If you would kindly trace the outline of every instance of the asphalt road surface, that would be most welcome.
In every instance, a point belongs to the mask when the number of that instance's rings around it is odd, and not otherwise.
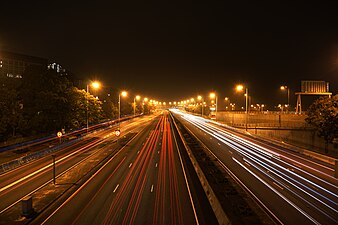
[[[338,224],[338,180],[333,177],[333,167],[313,159],[296,153],[286,148],[277,146],[271,143],[260,141],[248,135],[241,134],[214,122],[176,110],[173,110],[175,117],[179,119],[209,150],[218,160],[223,166],[261,205],[278,222],[282,224]]]
[[[192,184],[194,179],[184,159],[182,149],[179,144],[170,121],[169,113],[165,111],[160,115],[151,121],[134,136],[132,140],[108,161],[80,187],[58,207],[47,210],[34,220],[31,224],[151,224],[192,224],[216,224],[217,222],[206,199],[200,200],[204,194],[202,188]]]

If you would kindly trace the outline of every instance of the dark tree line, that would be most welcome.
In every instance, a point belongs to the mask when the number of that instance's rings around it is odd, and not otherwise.
[[[26,69],[22,79],[1,78],[0,83],[0,140],[6,140],[11,137],[24,136],[28,136],[40,134],[49,134],[63,129],[67,130],[86,126],[87,114],[88,109],[88,118],[90,124],[98,122],[104,118],[102,103],[84,90],[81,90],[73,86],[71,82],[66,77],[62,76],[54,70],[48,70],[39,66],[31,66]]]

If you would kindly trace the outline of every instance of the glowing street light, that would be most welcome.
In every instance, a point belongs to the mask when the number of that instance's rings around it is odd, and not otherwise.
[[[134,97],[134,118],[136,114],[136,100],[140,100],[142,98],[138,95]]]
[[[118,121],[119,127],[120,125],[121,111],[121,96],[124,97],[128,96],[127,95],[127,92],[125,91],[123,91],[119,93],[119,99],[118,104],[119,108]]]
[[[100,83],[97,81],[95,81],[91,83],[86,85],[86,91],[88,95],[89,93],[89,88],[90,86],[95,89],[101,88],[100,87]],[[86,105],[86,129],[88,134],[89,122],[89,115],[87,114],[89,114],[88,110],[89,112],[88,107],[89,103],[88,100],[88,96],[86,95],[87,104]]]
[[[201,108],[202,106],[201,111],[201,116],[203,117],[204,112],[203,114],[204,108],[204,100],[202,96],[200,95],[196,98],[200,101],[202,101],[202,103]]]
[[[280,90],[284,91],[287,90],[287,107],[290,108],[290,103],[289,105],[290,101],[290,90],[288,86],[280,86]]]
[[[226,110],[228,109],[228,105],[229,103],[231,105],[230,101],[228,97],[225,97],[224,100],[226,104]]]
[[[144,107],[147,102],[148,102],[148,98],[146,96],[143,100],[142,107],[142,111],[143,115],[145,112],[144,111]],[[150,100],[151,102],[154,100]]]
[[[209,96],[211,99],[215,99],[215,118],[217,118],[217,96],[215,92],[211,92]]]
[[[248,112],[248,88],[245,88],[245,92],[246,106],[246,115]],[[237,91],[240,92],[244,90],[244,86],[242,85],[237,85],[236,88]]]
[[[246,132],[247,130],[248,114],[248,95],[249,97],[248,93],[248,89],[246,86],[245,90],[245,94],[246,106]],[[242,85],[237,85],[236,88],[237,91],[240,92],[244,90],[244,86]]]

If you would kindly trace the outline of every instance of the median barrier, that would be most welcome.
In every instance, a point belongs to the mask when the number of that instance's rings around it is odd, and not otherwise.
[[[197,160],[193,154],[191,149],[186,142],[177,125],[174,118],[172,118],[173,122],[185,148],[193,166],[196,173],[207,197],[216,217],[220,225],[231,224],[229,217],[226,214],[223,209],[221,204],[218,199],[216,195],[208,181]]]

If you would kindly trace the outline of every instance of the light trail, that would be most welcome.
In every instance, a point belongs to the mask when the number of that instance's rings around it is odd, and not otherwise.
[[[289,162],[292,162],[302,166],[311,171],[317,172],[322,175],[332,180],[332,176],[303,163],[284,155],[285,150],[281,150],[282,154],[275,152],[275,150],[281,151],[275,147],[272,148],[276,150],[269,149],[261,145],[245,139],[218,127],[212,124],[207,120],[175,110],[171,110],[176,114],[202,131],[226,145],[230,147],[243,157],[244,162],[253,167],[251,168],[242,164],[231,152],[230,157],[242,167],[273,191],[280,197],[311,221],[315,223],[320,223],[311,216],[305,210],[300,208],[296,203],[286,197],[283,193],[279,192],[261,178],[268,179],[273,184],[282,186],[304,205],[310,205],[313,209],[332,221],[332,223],[338,223],[338,212],[337,208],[338,204],[338,186],[310,172]],[[262,174],[259,175],[252,172],[253,168],[257,170]],[[298,160],[303,160],[309,162],[309,160],[297,156]],[[307,196],[307,199],[301,196]],[[268,173],[264,170],[271,171]]]
[[[257,175],[254,173],[244,165],[237,160],[238,159],[233,158],[233,160],[239,164],[241,166],[247,171],[259,180],[271,190],[287,202],[291,205],[303,215],[313,222],[314,223],[318,225],[320,225],[320,223],[313,218],[304,211],[283,195],[270,185]]]

